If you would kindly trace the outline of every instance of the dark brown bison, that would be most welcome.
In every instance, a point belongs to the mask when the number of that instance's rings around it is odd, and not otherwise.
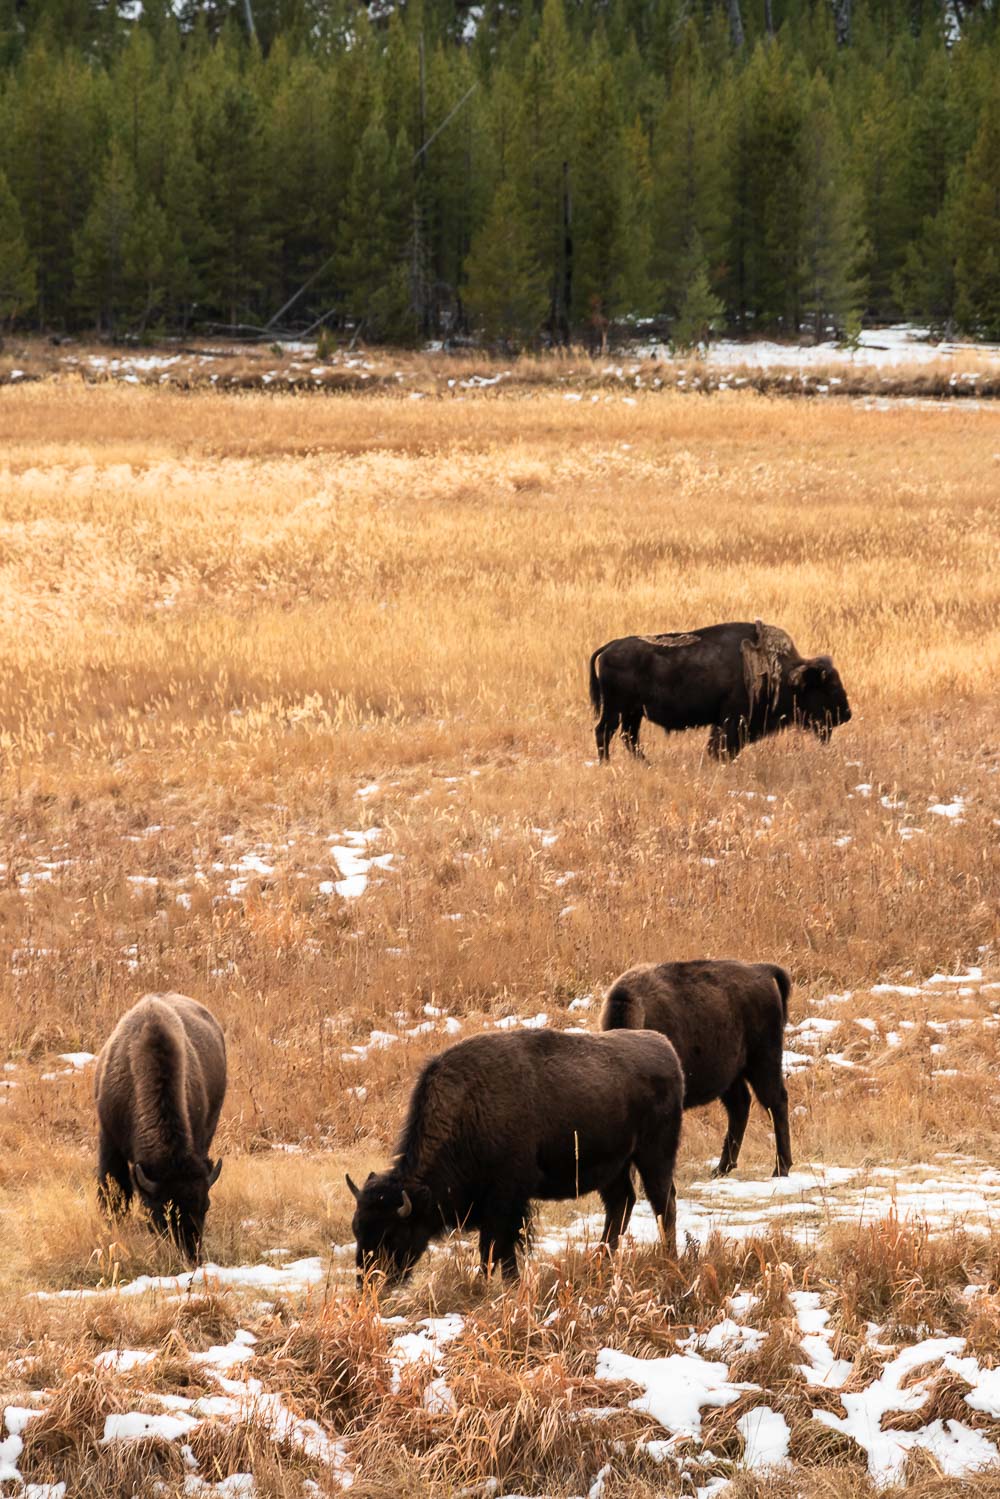
[[[661,1032],[672,1042],[684,1070],[684,1108],[696,1108],[720,1098],[728,1113],[728,1129],[715,1175],[729,1174],[736,1165],[749,1114],[751,1088],[773,1120],[777,1156],[775,1176],[787,1176],[791,1163],[787,1102],[782,1066],[783,1038],[791,981],[784,968],[769,964],[748,964],[730,960],[704,960],[635,967],[621,975],[609,989],[599,1022],[604,1032],[643,1027]]]
[[[630,1171],[636,1168],[667,1245],[675,1254],[675,1204],[673,1174],[682,1117],[682,1072],[673,1046],[650,1030],[604,1036],[543,1030],[475,1036],[450,1048],[426,1064],[413,1090],[393,1168],[369,1176],[362,1189],[346,1178],[357,1203],[353,1221],[359,1284],[370,1270],[383,1270],[392,1285],[408,1275],[431,1241],[458,1227],[477,1230],[483,1268],[499,1263],[505,1272],[517,1274],[516,1249],[524,1246],[531,1201],[568,1199],[599,1191],[605,1207],[603,1241],[613,1248],[629,1222],[635,1198]]]
[[[715,759],[734,758],[743,746],[797,723],[811,730],[825,743],[835,726],[852,718],[842,681],[829,655],[803,659],[784,630],[758,621],[754,623],[725,623],[691,632],[620,638],[601,647],[590,657],[590,698],[597,718],[596,736],[599,759],[608,759],[611,739],[620,726],[627,749],[640,756],[639,731],[644,717],[669,732],[711,725],[708,750]]]
[[[98,1177],[100,1199],[105,1210],[111,1214],[128,1209],[135,1188],[157,1231],[170,1233],[190,1260],[198,1257],[211,1188],[220,1176],[222,1160],[211,1161],[208,1154],[226,1090],[226,1052],[222,1029],[212,1014],[198,1002],[177,993],[146,994],[119,1022],[97,1059],[95,1093],[100,1131]]]

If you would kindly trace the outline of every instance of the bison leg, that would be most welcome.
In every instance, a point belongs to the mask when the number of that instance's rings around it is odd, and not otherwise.
[[[636,1196],[631,1177],[631,1171],[627,1168],[623,1176],[602,1190],[600,1194],[605,1208],[605,1221],[601,1240],[613,1251],[617,1247],[621,1234],[625,1232],[628,1226],[636,1200]]]
[[[646,759],[639,745],[639,736],[643,715],[641,711],[622,715],[622,739],[629,752],[636,758],[642,760]]]
[[[637,1146],[633,1159],[640,1176],[645,1193],[659,1226],[663,1241],[669,1253],[676,1259],[676,1195],[673,1179],[681,1126],[681,1111],[678,1100],[677,1110],[657,1116],[650,1129]]]
[[[102,1210],[107,1216],[113,1217],[127,1210],[131,1202],[133,1187],[127,1158],[102,1131],[99,1144],[98,1189],[99,1199]]]
[[[527,1205],[521,1204],[512,1207],[504,1213],[494,1211],[480,1229],[479,1242],[481,1265],[485,1274],[489,1275],[498,1263],[505,1277],[518,1278],[517,1248],[525,1248],[525,1229],[527,1217]]]
[[[776,1152],[776,1164],[773,1176],[788,1176],[792,1163],[788,1115],[787,1092],[781,1073],[781,1054],[779,1050],[776,1058],[769,1059],[765,1070],[750,1075],[750,1080],[759,1101],[771,1116],[775,1136]]]
[[[728,1114],[728,1126],[719,1162],[712,1175],[717,1177],[729,1174],[736,1166],[749,1115],[751,1100],[750,1091],[745,1080],[740,1078],[720,1097]]]
[[[605,761],[609,760],[610,741],[619,727],[621,716],[618,710],[610,708],[605,701],[602,707],[602,715],[596,726],[595,732],[599,761]]]
[[[727,719],[723,724],[712,726],[708,742],[707,750],[710,757],[719,761],[728,761],[736,758],[744,744],[745,738],[740,721],[736,719]]]

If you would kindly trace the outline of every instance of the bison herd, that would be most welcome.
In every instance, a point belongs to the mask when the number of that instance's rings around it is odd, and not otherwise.
[[[729,1121],[716,1175],[734,1170],[749,1115],[751,1091],[773,1119],[777,1175],[788,1175],[791,1155],[782,1055],[791,981],[783,967],[706,959],[634,967],[617,978],[606,994],[597,1034],[540,1030],[478,1035],[452,1046],[425,1064],[416,1082],[391,1168],[348,1186],[356,1202],[353,1223],[359,1284],[376,1270],[392,1285],[408,1275],[431,1242],[457,1228],[478,1233],[481,1265],[516,1275],[533,1201],[571,1199],[597,1191],[606,1209],[602,1240],[613,1250],[631,1220],[637,1173],[669,1252],[676,1253],[674,1171],[684,1110],[721,1100]],[[125,1211],[137,1194],[155,1229],[169,1233],[191,1261],[199,1258],[209,1195],[223,1164],[209,1155],[227,1084],[223,1030],[204,1006],[177,993],[146,995],[120,1021],[97,1059],[100,1200],[109,1215]],[[601,647],[590,660],[590,688],[602,760],[619,726],[627,747],[636,755],[643,716],[669,731],[711,725],[710,754],[733,758],[744,745],[797,722],[825,739],[852,715],[840,678],[829,656],[803,659],[784,630],[758,622],[712,626],[695,632],[620,639]]]

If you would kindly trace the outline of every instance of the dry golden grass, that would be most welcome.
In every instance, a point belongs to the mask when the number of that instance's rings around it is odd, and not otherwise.
[[[31,1289],[90,1286],[177,1267],[135,1222],[110,1235],[95,1211],[91,1077],[60,1054],[98,1049],[119,1014],[145,989],[176,988],[207,1001],[226,1026],[232,1073],[219,1139],[227,1161],[209,1219],[207,1250],[219,1262],[255,1262],[275,1246],[303,1258],[348,1240],[351,1203],[342,1178],[385,1162],[416,1069],[448,1040],[431,1005],[468,1032],[510,1014],[590,1026],[596,1012],[568,1009],[635,960],[715,954],[782,962],[793,974],[792,1019],[835,1017],[842,1029],[790,1083],[795,1158],[868,1168],[998,1154],[994,990],[870,993],[976,964],[997,980],[998,749],[996,684],[1000,673],[1000,455],[991,411],[798,402],[599,391],[573,402],[547,389],[437,401],[212,395],[55,382],[0,390],[0,1061],[0,1262],[6,1267],[0,1356],[38,1361],[0,1389],[88,1380],[52,1414],[90,1442],[69,1467],[39,1447],[32,1478],[78,1478],[124,1496],[137,1473],[100,1450],[91,1363],[100,1346],[205,1346],[252,1325],[277,1386],[356,1445],[359,1494],[446,1493],[494,1475],[509,1487],[576,1495],[610,1462],[606,1496],[674,1491],[667,1473],[613,1451],[646,1430],[634,1413],[587,1426],[595,1350],[607,1342],[652,1354],[765,1276],[778,1323],[757,1363],[775,1381],[793,1343],[771,1261],[788,1266],[789,1285],[836,1287],[845,1340],[873,1319],[904,1337],[924,1325],[960,1331],[987,1352],[997,1311],[959,1295],[970,1280],[998,1284],[1000,1253],[992,1237],[924,1236],[912,1225],[820,1225],[818,1242],[772,1241],[753,1256],[720,1242],[673,1274],[642,1249],[608,1266],[592,1255],[541,1256],[523,1291],[482,1290],[460,1249],[438,1257],[397,1304],[405,1316],[459,1308],[479,1320],[448,1368],[462,1403],[458,1421],[428,1415],[419,1389],[383,1392],[384,1333],[331,1290],[260,1313],[220,1290],[189,1311],[137,1297],[81,1303],[26,1301]],[[591,649],[615,635],[759,616],[785,625],[804,652],[833,651],[856,713],[827,750],[791,734],[720,768],[704,760],[704,732],[669,739],[645,728],[650,764],[595,767],[585,665]],[[869,1482],[839,1435],[811,1427],[795,1440],[803,1495],[863,1495]],[[344,831],[377,826],[392,861],[354,902],[324,893]],[[231,1428],[216,1456],[219,1471],[248,1450],[265,1493],[296,1493],[316,1467]],[[687,1119],[680,1184],[682,1204],[722,1140],[721,1110]],[[746,1176],[771,1170],[768,1123],[755,1111],[743,1153]],[[407,1037],[351,1062],[344,1055],[376,1030]],[[732,1421],[720,1429],[718,1451],[738,1456]],[[914,1475],[919,1494],[953,1493],[925,1475]],[[927,810],[963,797],[958,819]],[[164,1454],[160,1481],[181,1481]],[[758,1491],[738,1476],[732,1499]]]

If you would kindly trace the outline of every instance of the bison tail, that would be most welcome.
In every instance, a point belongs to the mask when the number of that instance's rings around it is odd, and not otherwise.
[[[643,1029],[645,1025],[645,1012],[641,999],[634,995],[627,984],[618,980],[610,989],[605,1000],[600,1019],[600,1027],[602,1031],[618,1029]]]
[[[780,996],[782,1005],[784,1022],[787,1023],[788,1015],[788,1003],[792,985],[791,979],[787,971],[778,965],[764,964],[764,968],[774,980]]]
[[[603,646],[591,654],[589,670],[589,689],[590,699],[595,717],[600,717],[602,712],[602,703],[603,695],[600,680],[597,669],[597,662],[604,648]]]

